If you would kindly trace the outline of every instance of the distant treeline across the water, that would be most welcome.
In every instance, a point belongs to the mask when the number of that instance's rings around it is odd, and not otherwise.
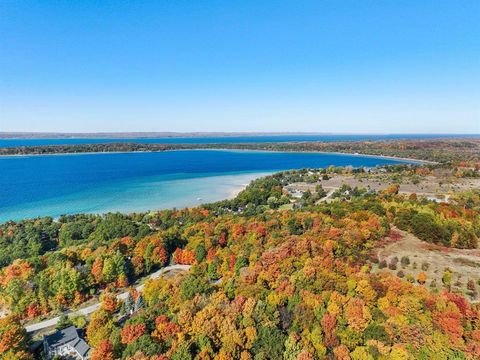
[[[36,146],[27,146],[0,148],[0,155],[6,156],[13,155],[31,155],[118,152],[155,152],[171,150],[202,149],[260,150],[265,151],[300,151],[354,153],[370,155],[399,157],[440,162],[465,161],[480,161],[480,139],[472,138],[459,138],[454,139],[392,140],[370,141],[306,142],[219,143],[189,144],[169,143],[171,144],[126,142],[81,144],[71,144]]]

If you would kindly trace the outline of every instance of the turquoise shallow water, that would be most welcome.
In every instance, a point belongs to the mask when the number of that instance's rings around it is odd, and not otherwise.
[[[154,177],[112,182],[93,187],[73,193],[43,200],[35,201],[9,207],[0,213],[0,222],[12,219],[30,218],[43,215],[58,216],[62,214],[87,213],[101,213],[121,211],[128,212],[140,212],[155,209],[189,207],[233,197],[253,179],[269,174],[270,173],[233,173],[220,175],[210,174],[176,174],[176,176],[163,175]]]
[[[81,212],[98,213],[113,211],[133,212],[178,207],[194,206],[199,204],[228,198],[255,178],[280,170],[310,167],[325,167],[330,165],[345,166],[372,166],[395,163],[400,161],[379,158],[348,155],[246,151],[197,150],[152,153],[130,153],[34,156],[0,158],[0,222],[24,218],[42,216],[56,216]]]

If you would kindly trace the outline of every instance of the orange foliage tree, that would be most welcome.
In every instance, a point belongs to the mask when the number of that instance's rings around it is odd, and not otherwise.
[[[146,324],[142,323],[139,324],[129,324],[124,326],[121,332],[121,339],[122,343],[127,345],[131,343],[146,333]]]
[[[101,341],[99,345],[94,349],[92,353],[91,360],[114,360],[115,356],[113,346],[110,340],[103,340],[105,341]]]

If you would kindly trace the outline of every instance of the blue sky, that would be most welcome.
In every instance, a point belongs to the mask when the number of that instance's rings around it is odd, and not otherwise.
[[[60,131],[73,132],[106,131],[292,131],[382,133],[480,133],[480,2],[459,0],[411,1],[326,0],[322,1],[161,1],[19,1],[1,0],[0,5],[0,131]]]

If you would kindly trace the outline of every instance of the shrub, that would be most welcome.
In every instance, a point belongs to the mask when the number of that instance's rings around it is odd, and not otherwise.
[[[470,279],[467,283],[467,289],[471,291],[475,291],[476,288],[475,283],[473,279]]]
[[[396,264],[391,262],[388,267],[389,267],[390,270],[395,270],[397,269],[397,265]]]
[[[410,264],[410,260],[409,257],[405,256],[404,255],[401,259],[402,268],[403,266],[404,268]]]
[[[392,270],[396,270],[397,268],[398,259],[399,258],[395,257],[391,259],[389,265],[389,269]]]
[[[445,285],[449,285],[451,282],[452,278],[452,274],[447,268],[444,273],[442,277],[442,281]]]
[[[427,276],[425,272],[420,272],[417,278],[418,283],[423,284],[426,282]]]

